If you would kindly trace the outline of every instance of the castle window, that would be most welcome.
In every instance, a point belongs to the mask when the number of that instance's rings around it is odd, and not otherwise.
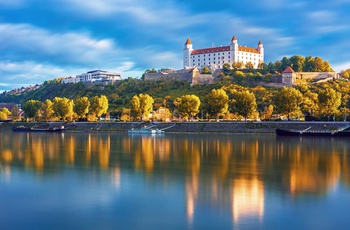
[[[213,55],[215,56],[215,52]]]
[[[209,59],[210,61],[210,58]]]

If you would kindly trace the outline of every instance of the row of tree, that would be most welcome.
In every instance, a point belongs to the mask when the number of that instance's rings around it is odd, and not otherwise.
[[[23,111],[25,112],[25,116],[27,119],[48,121],[53,120],[61,120],[84,119],[95,120],[103,115],[107,113],[108,107],[108,100],[106,96],[102,95],[100,97],[96,96],[91,99],[90,101],[88,97],[81,97],[74,100],[63,97],[55,97],[52,101],[48,99],[43,102],[36,100],[29,100],[25,102],[22,106]]]
[[[133,96],[128,107],[122,108],[120,119],[124,121],[141,120],[147,120],[151,119],[164,121],[179,118],[187,120],[197,117],[202,118],[246,119],[259,119],[266,120],[283,116],[289,119],[293,117],[300,118],[306,115],[309,117],[317,117],[323,119],[335,116],[340,116],[347,111],[347,97],[343,98],[341,93],[331,88],[320,89],[316,92],[312,92],[307,85],[303,85],[296,88],[284,88],[269,97],[266,104],[258,110],[257,100],[255,94],[247,88],[236,85],[228,85],[218,89],[212,89],[210,93],[201,97],[193,94],[189,94],[178,97],[173,100],[169,97],[164,98],[164,100],[155,107],[155,101],[150,95],[143,93]],[[86,119],[92,122],[104,114],[108,113],[109,103],[107,97],[103,95],[93,97],[90,101],[88,97],[80,97],[73,100],[66,98],[55,97],[52,101],[47,99],[43,102],[36,100],[29,100],[23,104],[22,108],[27,118],[37,120],[49,121],[50,120],[77,120]],[[7,111],[0,111],[1,113],[9,115],[11,112]],[[341,106],[342,110],[338,110]]]

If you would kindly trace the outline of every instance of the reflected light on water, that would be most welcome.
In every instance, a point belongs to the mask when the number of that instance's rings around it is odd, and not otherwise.
[[[264,211],[264,188],[263,183],[256,178],[250,180],[246,179],[238,179],[234,180],[233,184],[232,193],[232,209],[233,219],[236,225],[240,219],[247,217],[254,217],[254,216],[258,217],[260,221],[263,219]]]

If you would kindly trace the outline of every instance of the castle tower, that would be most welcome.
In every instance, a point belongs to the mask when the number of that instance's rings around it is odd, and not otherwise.
[[[262,41],[259,41],[258,46],[258,51],[260,54],[261,59],[260,62],[264,62],[264,49]]]
[[[233,36],[231,40],[230,49],[231,53],[232,51],[233,56],[232,60],[234,60],[231,62],[238,62],[238,44],[236,36]]]
[[[193,50],[193,46],[191,40],[188,38],[185,43],[184,45],[183,54],[183,68],[186,69],[184,68],[192,66],[191,63],[190,57]]]

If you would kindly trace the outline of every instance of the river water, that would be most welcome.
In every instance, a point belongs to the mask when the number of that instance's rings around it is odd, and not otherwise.
[[[59,134],[37,133],[20,133],[2,132],[0,136],[0,229],[350,229],[350,140],[341,138],[282,138],[269,135],[179,134],[167,134],[160,136],[105,133],[63,133]]]

